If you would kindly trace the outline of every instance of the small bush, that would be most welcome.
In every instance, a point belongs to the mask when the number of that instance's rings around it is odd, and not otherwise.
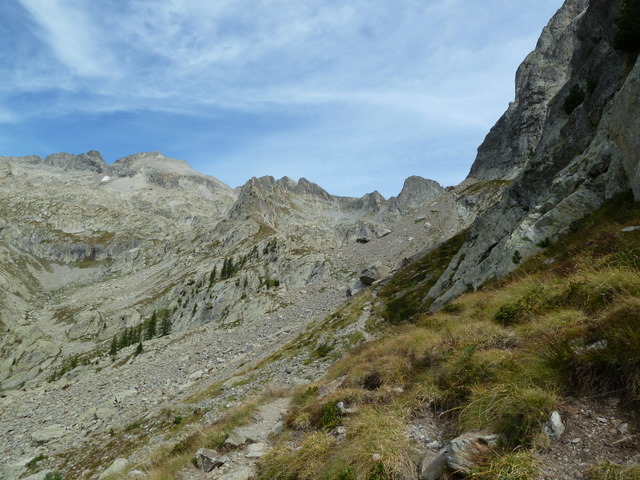
[[[518,264],[521,262],[522,258],[522,256],[519,250],[515,250],[512,256],[512,261],[514,264]]]
[[[322,406],[319,411],[315,419],[314,423],[317,428],[330,430],[341,424],[342,420],[342,411],[337,407],[338,401],[333,401]]]
[[[549,248],[551,245],[551,241],[549,237],[545,237],[545,238],[536,243],[536,247],[537,246],[544,249]]]
[[[463,312],[463,307],[461,304],[457,303],[448,303],[442,308],[442,312],[455,315],[455,314],[459,314]]]
[[[45,480],[63,480],[61,473],[57,472],[50,472],[45,475]]]
[[[563,108],[566,114],[569,115],[578,107],[583,103],[585,97],[585,93],[583,89],[577,84],[571,87],[571,89],[563,104]]]

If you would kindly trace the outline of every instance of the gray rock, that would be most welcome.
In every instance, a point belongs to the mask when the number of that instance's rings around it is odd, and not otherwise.
[[[358,279],[352,279],[347,288],[346,293],[347,297],[351,297],[356,295],[368,287],[366,285]]]
[[[229,459],[225,456],[221,456],[214,450],[207,449],[203,448],[198,450],[195,455],[196,464],[199,469],[205,472],[211,472],[215,468],[217,468],[225,464]]]
[[[117,458],[107,469],[100,474],[98,478],[101,480],[113,475],[120,473],[128,467],[129,463],[126,459],[122,458]]]
[[[553,440],[558,441],[562,438],[561,437],[565,430],[565,426],[562,420],[560,415],[558,411],[553,411],[550,416],[547,422],[543,425],[543,430],[548,437]]]
[[[233,430],[228,436],[224,443],[225,445],[236,448],[241,446],[245,444],[247,440],[245,436],[236,430]]]
[[[477,467],[485,463],[495,455],[495,448],[497,448],[500,436],[495,434],[487,434],[475,432],[468,432],[452,440],[447,447],[445,452],[447,464],[451,470],[465,474],[469,474],[473,468]]]
[[[68,431],[64,426],[55,424],[57,425],[51,425],[33,432],[32,431],[31,437],[33,441],[39,444],[46,443],[53,440],[57,440],[64,437]]]
[[[622,229],[621,232],[626,233],[632,232],[638,230],[640,230],[640,226],[630,226]]]
[[[428,452],[423,458],[420,465],[419,480],[439,480],[443,478],[448,469],[446,453],[447,452],[443,451],[438,453],[432,452]]]
[[[280,435],[284,430],[285,425],[283,421],[279,421],[272,427],[271,431],[273,435]]]
[[[245,456],[248,458],[260,458],[266,454],[267,448],[266,444],[262,443],[256,443],[248,445]]]

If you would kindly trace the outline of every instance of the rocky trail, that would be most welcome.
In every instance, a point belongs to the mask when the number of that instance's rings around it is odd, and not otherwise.
[[[180,471],[176,477],[180,480],[205,480],[209,479],[226,480],[248,480],[256,474],[256,462],[268,451],[270,444],[270,438],[282,432],[283,426],[282,418],[286,413],[290,398],[282,398],[261,406],[257,413],[253,415],[250,423],[233,431],[225,443],[225,447],[230,450],[222,456],[214,451],[203,449],[196,454],[200,469],[194,466]],[[202,471],[210,468],[210,472]]]

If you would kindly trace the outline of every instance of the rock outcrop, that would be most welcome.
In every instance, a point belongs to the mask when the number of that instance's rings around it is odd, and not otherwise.
[[[510,181],[500,201],[481,215],[470,230],[468,239],[448,269],[428,295],[435,300],[432,308],[438,308],[467,289],[470,284],[477,288],[489,279],[504,275],[517,267],[517,260],[526,258],[540,251],[538,244],[555,240],[568,231],[573,223],[598,207],[606,200],[633,187],[638,199],[638,118],[633,107],[638,105],[638,81],[640,66],[634,54],[615,50],[612,45],[616,30],[615,21],[619,13],[618,3],[602,0],[567,0],[545,29],[535,50],[518,70],[516,99],[489,134],[480,149],[469,176],[485,182]],[[582,93],[581,102],[571,103],[568,99],[573,89]]]

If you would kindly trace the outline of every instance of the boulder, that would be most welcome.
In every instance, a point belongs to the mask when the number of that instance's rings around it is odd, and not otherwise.
[[[65,436],[67,432],[66,428],[64,426],[55,424],[32,432],[31,437],[34,442],[40,444],[46,443],[50,441],[59,439]]]
[[[230,433],[224,443],[227,447],[228,446],[235,448],[242,446],[246,443],[247,439],[243,434],[235,430]]]
[[[357,279],[353,279],[349,284],[347,288],[346,293],[347,297],[351,297],[356,295],[362,291],[368,286],[364,284],[364,283]]]
[[[445,450],[438,453],[432,452],[428,452],[422,460],[420,467],[419,480],[440,480],[444,475],[447,469],[447,460]]]
[[[106,470],[99,475],[99,480],[104,479],[110,476],[121,472],[126,469],[129,463],[126,459],[122,458],[117,458]]]
[[[362,283],[366,285],[371,285],[375,282],[381,279],[386,277],[390,272],[390,268],[379,261],[364,270],[363,270],[359,278]]]
[[[452,470],[466,475],[470,474],[472,469],[485,463],[494,455],[500,436],[495,434],[486,434],[478,432],[468,432],[452,440],[445,452],[448,467]]]
[[[565,427],[563,423],[560,415],[558,411],[553,411],[550,416],[549,420],[543,425],[543,430],[546,435],[552,440],[559,441],[561,437],[565,430]]]
[[[211,472],[215,468],[219,467],[223,465],[228,461],[227,457],[220,455],[214,450],[204,448],[198,450],[195,456],[197,467],[201,470],[205,472]]]

